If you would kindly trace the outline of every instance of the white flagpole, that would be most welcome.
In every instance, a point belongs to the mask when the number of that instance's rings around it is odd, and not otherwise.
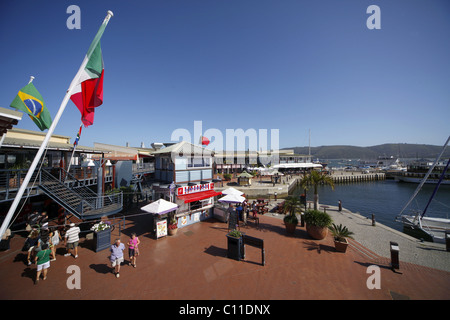
[[[67,173],[69,174],[70,169],[72,161],[74,154],[75,151],[78,145],[78,140],[76,145],[74,145],[72,153],[68,166]],[[83,124],[81,124],[80,126],[79,133],[80,131]],[[67,175],[66,174],[65,180],[67,179]],[[77,134],[77,139],[78,137],[78,132]]]
[[[76,75],[72,81],[69,87],[57,113],[47,133],[45,138],[38,151],[35,157],[13,202],[4,220],[0,229],[0,236],[3,236],[12,218],[17,207],[34,172],[42,156],[55,129],[57,124],[59,121],[72,94],[74,88],[78,82],[81,74],[86,66],[88,59],[86,55]],[[113,15],[112,11],[108,11],[105,19],[106,24]],[[94,49],[100,40],[100,39],[93,38],[95,43],[91,43]]]

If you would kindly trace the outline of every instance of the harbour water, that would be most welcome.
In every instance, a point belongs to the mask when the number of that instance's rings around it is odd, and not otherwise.
[[[411,197],[419,184],[397,182],[392,180],[346,183],[335,184],[334,192],[330,186],[320,186],[318,191],[320,204],[337,206],[340,199],[343,207],[353,212],[358,213],[369,218],[374,214],[376,221],[399,231],[403,231],[403,226],[400,222],[396,222],[395,218],[400,212]],[[450,186],[446,185],[441,185],[437,194],[433,200],[427,211],[427,216],[434,217],[450,218]],[[417,196],[404,212],[409,214],[413,210],[423,210],[427,203],[436,185],[425,184]],[[291,191],[293,195],[300,195],[304,190],[297,187]],[[313,201],[313,189],[307,191],[307,201]]]

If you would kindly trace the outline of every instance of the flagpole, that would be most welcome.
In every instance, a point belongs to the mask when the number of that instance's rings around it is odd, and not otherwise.
[[[4,220],[0,229],[0,236],[3,236],[12,218],[17,207],[34,172],[42,156],[55,129],[57,124],[61,117],[71,96],[73,90],[79,80],[80,76],[87,64],[88,60],[86,55],[80,67],[80,68],[72,81],[65,95],[58,111],[46,135],[44,140],[39,149],[35,157],[13,202]],[[112,11],[108,11],[104,21],[106,24],[113,15]],[[95,48],[100,40],[99,38],[95,37],[93,43],[90,45]],[[34,78],[33,76],[30,80],[30,83]]]
[[[71,165],[75,150],[76,150],[77,146],[78,146],[78,141],[76,140],[77,142],[74,146],[73,149],[72,153],[68,166],[67,173],[69,174],[70,169]],[[79,133],[81,130],[81,128],[83,124],[81,124],[80,126]],[[66,177],[65,179],[67,179],[67,174]],[[77,139],[79,137],[75,138]]]

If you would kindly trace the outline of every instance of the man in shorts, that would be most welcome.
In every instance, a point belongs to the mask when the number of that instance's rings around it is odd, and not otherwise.
[[[78,253],[78,246],[79,238],[80,228],[74,225],[76,224],[72,223],[70,225],[70,229],[66,231],[65,238],[65,244],[67,247],[68,252],[64,255],[66,256],[70,256],[71,254],[71,250],[74,250],[74,257],[77,258],[78,256],[77,251]]]
[[[117,279],[119,277],[120,265],[124,260],[123,251],[125,247],[123,243],[121,243],[120,239],[116,239],[114,244],[112,245],[111,246],[111,250],[110,248],[111,254],[110,259],[112,268],[114,268],[113,271]]]

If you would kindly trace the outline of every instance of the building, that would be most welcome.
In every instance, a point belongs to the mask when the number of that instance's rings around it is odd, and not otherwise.
[[[213,152],[203,147],[183,141],[182,142],[171,144],[152,144],[158,148],[152,153],[155,158],[155,180],[152,185],[153,192],[155,200],[161,198],[174,202],[179,206],[175,214],[178,222],[178,227],[182,227],[211,217],[211,212],[214,205],[214,197],[222,193],[214,191],[213,174]]]
[[[94,161],[92,157],[96,154],[100,159],[104,152],[93,148],[78,145],[75,151],[70,137],[59,135],[52,135],[39,165],[25,190],[23,197],[26,201],[26,204],[15,222],[21,222],[26,215],[34,210],[47,210],[51,218],[60,207],[80,219],[92,219],[120,212],[122,208],[122,195],[111,195],[105,196],[102,191],[105,190],[104,186],[112,183],[112,169],[108,167],[104,171],[99,171],[100,166],[107,164]],[[3,138],[3,143],[0,150],[0,216],[5,216],[23,182],[29,167],[34,159],[47,133],[14,128],[9,130]]]

